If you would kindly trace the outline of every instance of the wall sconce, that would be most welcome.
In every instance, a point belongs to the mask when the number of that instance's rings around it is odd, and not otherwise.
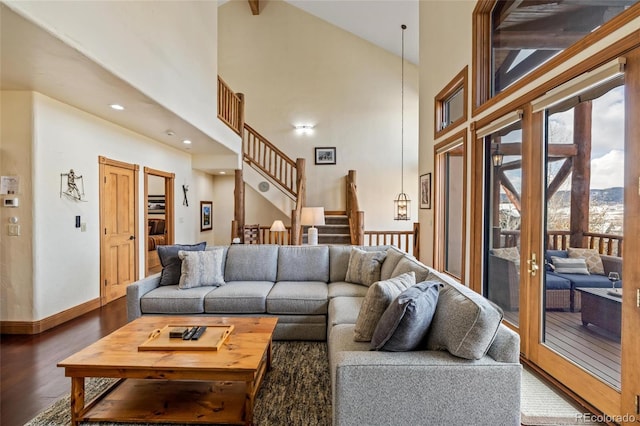
[[[504,155],[499,149],[499,145],[494,152],[493,150],[492,156],[491,154],[492,162],[493,166],[496,167],[501,167],[503,163]]]
[[[313,130],[315,126],[308,124],[301,124],[297,125],[293,125],[297,133],[302,134],[309,134],[313,133]]]

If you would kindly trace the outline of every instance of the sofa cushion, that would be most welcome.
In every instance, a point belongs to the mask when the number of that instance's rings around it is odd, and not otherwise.
[[[212,291],[215,287],[199,287],[187,289],[179,289],[178,285],[170,285],[168,286],[161,286],[154,289],[143,295],[140,300],[140,306],[142,314],[196,314],[204,312],[204,299],[206,295]]]
[[[376,327],[371,340],[371,348],[378,350],[393,351],[397,352],[414,350],[422,343],[427,333],[436,309],[439,290],[443,284],[436,282],[421,282],[403,291],[388,307],[384,312]]]
[[[447,350],[452,354],[459,357],[469,359],[481,359],[489,348],[495,337],[503,317],[503,311],[494,304],[469,288],[457,283],[447,283],[440,291],[436,311],[427,338],[427,349],[432,350]]]
[[[328,284],[328,295],[329,299],[337,297],[363,297],[366,295],[368,288],[359,284],[349,283],[342,281],[337,282],[333,282]]]
[[[355,247],[354,246],[351,250],[345,281],[369,286],[375,282],[380,280],[380,273],[382,264],[386,256],[386,252],[380,251],[368,252]]]
[[[175,285],[179,284],[181,273],[181,266],[182,262],[178,255],[178,251],[201,251],[206,249],[206,242],[201,242],[201,243],[190,245],[183,245],[179,244],[173,245],[165,245],[157,246],[157,250],[161,265],[163,266],[159,285]]]
[[[585,259],[587,267],[589,273],[592,274],[605,275],[604,267],[599,253],[596,249],[580,248],[573,248],[569,247],[567,251],[568,251],[568,258],[581,258]]]
[[[545,288],[548,290],[569,290],[571,287],[571,282],[567,279],[557,275],[551,271],[545,273]]]
[[[204,311],[207,313],[226,314],[233,313],[266,313],[266,298],[274,284],[269,281],[237,281],[233,282],[227,281],[226,285],[218,287],[206,295],[204,302]]]
[[[297,282],[287,281],[278,281],[272,288],[267,296],[266,307],[267,313],[274,314],[300,314],[319,315],[327,313],[328,293],[326,282],[312,281]]]
[[[182,260],[181,273],[179,284],[179,289],[184,289],[203,286],[217,286],[225,284],[223,274],[223,256],[224,252],[222,248],[218,248],[214,250],[198,251],[179,251],[178,256]]]
[[[590,275],[587,266],[585,259],[581,258],[559,258],[552,255],[553,266],[554,264],[554,270],[556,273],[567,274],[577,274]]]
[[[329,327],[339,324],[356,324],[358,314],[364,301],[364,297],[335,297],[337,298],[330,299],[328,309],[328,323]]]
[[[278,249],[277,274],[277,281],[315,281],[328,282],[329,278],[329,250],[328,246],[280,246]]]
[[[420,282],[425,281],[429,274],[429,269],[425,266],[421,264],[416,260],[412,258],[404,256],[398,263],[394,269],[392,273],[392,277],[400,275],[407,272],[413,271],[415,274],[416,282]]]
[[[334,282],[345,281],[347,271],[350,257],[351,250],[353,246],[343,245],[330,245],[329,248],[330,268],[329,266],[330,274],[329,282]],[[388,244],[383,246],[358,246],[361,250],[370,251],[385,251],[389,248]]]
[[[276,245],[234,244],[230,246],[228,250],[224,277],[226,282],[233,281],[266,281],[275,282],[277,277],[277,268],[278,246]]]
[[[401,259],[405,257],[405,253],[401,251],[395,247],[389,247],[386,252],[386,257],[382,265],[381,269],[381,273],[380,280],[386,280],[392,277],[392,273],[398,264]]]
[[[389,306],[403,291],[416,284],[415,277],[415,273],[412,271],[390,279],[378,281],[369,287],[357,318],[354,336],[354,340],[359,341],[370,341],[378,323],[384,312]]]
[[[570,281],[573,288],[585,287],[590,288],[609,288],[613,285],[606,276],[600,275],[571,274],[564,274],[554,273],[554,274],[566,279]]]

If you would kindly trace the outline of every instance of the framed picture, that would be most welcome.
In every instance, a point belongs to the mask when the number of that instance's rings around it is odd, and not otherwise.
[[[420,209],[431,209],[431,172],[420,176]]]
[[[201,209],[201,231],[212,230],[212,201],[200,201]]]
[[[165,215],[165,195],[148,195],[148,215]]]
[[[336,147],[315,147],[315,165],[336,165]]]

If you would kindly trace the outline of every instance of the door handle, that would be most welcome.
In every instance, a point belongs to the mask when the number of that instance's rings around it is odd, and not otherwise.
[[[539,269],[536,258],[536,254],[532,252],[531,259],[527,260],[528,267],[528,271],[531,276],[536,276],[537,272]]]
[[[135,240],[135,235],[134,237],[133,235],[129,237],[129,240]]]

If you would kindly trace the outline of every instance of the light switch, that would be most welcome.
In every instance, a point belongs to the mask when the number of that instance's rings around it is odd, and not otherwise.
[[[16,224],[9,224],[8,227],[8,235],[11,236],[19,236],[20,234],[20,225]]]
[[[87,227],[85,222],[84,222],[82,223],[81,224],[81,228],[80,226],[81,232],[86,232]]]

